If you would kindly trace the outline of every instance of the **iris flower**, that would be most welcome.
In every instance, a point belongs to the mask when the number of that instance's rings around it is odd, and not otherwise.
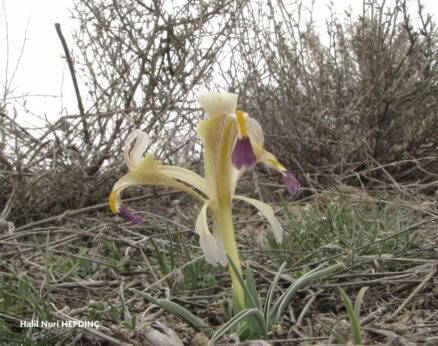
[[[264,138],[262,129],[258,122],[247,114],[236,109],[238,96],[236,94],[210,92],[200,96],[198,101],[207,114],[207,119],[199,121],[197,133],[204,146],[204,166],[205,178],[185,168],[168,165],[163,165],[149,153],[143,155],[148,145],[148,135],[140,130],[133,131],[127,138],[124,153],[124,159],[130,171],[116,182],[110,195],[109,202],[111,210],[126,219],[138,224],[142,222],[141,218],[131,213],[122,203],[120,193],[128,187],[141,185],[168,186],[187,193],[201,203],[202,207],[196,221],[195,230],[199,237],[199,241],[207,262],[217,265],[227,266],[227,254],[241,274],[241,269],[232,220],[232,205],[235,200],[247,202],[260,211],[270,223],[276,242],[281,244],[283,237],[282,226],[275,216],[273,210],[269,205],[258,200],[235,194],[237,182],[244,172],[260,162],[282,174],[284,178],[286,190],[295,195],[300,189],[300,182],[277,159],[274,155],[263,148]],[[230,269],[233,293],[242,307],[245,306],[244,292],[233,270]],[[211,231],[208,222],[208,212],[213,221]]]

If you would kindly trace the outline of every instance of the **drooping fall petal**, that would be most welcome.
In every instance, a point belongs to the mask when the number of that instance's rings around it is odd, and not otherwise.
[[[300,190],[301,186],[300,182],[299,181],[291,172],[287,171],[287,172],[282,174],[284,175],[285,186],[287,190],[291,195],[295,195]]]
[[[271,206],[258,200],[246,197],[239,195],[237,195],[233,198],[244,201],[252,205],[259,210],[262,214],[269,222],[271,224],[275,239],[278,244],[282,243],[283,237],[283,229],[280,223],[276,217],[273,210]]]
[[[208,196],[208,191],[205,179],[194,172],[184,168],[176,166],[161,165],[159,168],[160,172],[168,177],[180,180],[192,186]]]
[[[125,189],[131,186],[166,186],[174,188],[187,193],[202,203],[205,203],[205,198],[188,186],[174,179],[176,175],[178,179],[183,180],[190,181],[195,184],[198,189],[202,190],[205,183],[201,177],[199,181],[196,181],[197,174],[184,174],[184,170],[177,170],[172,174],[172,167],[168,166],[167,170],[164,174],[160,168],[167,166],[162,166],[154,159],[152,154],[147,154],[140,163],[136,165],[134,169],[120,178],[115,184],[109,198],[109,203],[112,211],[132,221],[137,221],[128,213],[130,213],[123,205],[121,199],[121,192]]]
[[[232,155],[231,160],[235,168],[239,169],[239,170],[243,168],[250,169],[256,164],[256,157],[254,151],[252,147],[250,137],[244,137],[242,138],[237,138]]]
[[[288,192],[294,195],[300,191],[301,185],[298,179],[283,166],[277,159],[274,155],[257,144],[253,145],[257,160],[257,162],[260,162],[264,164],[269,168],[271,168],[277,171],[283,175],[285,183],[285,186]]]
[[[119,208],[118,215],[127,220],[135,224],[142,224],[143,222],[142,218],[136,215],[135,215],[125,207],[123,206],[122,206]]]
[[[207,216],[208,202],[203,205],[203,206],[197,218],[195,228],[196,232],[199,236],[199,240],[201,248],[203,251],[205,256],[205,260],[209,263],[215,266],[218,264],[225,266],[227,261],[224,248],[222,243],[219,238],[211,233],[208,227]]]

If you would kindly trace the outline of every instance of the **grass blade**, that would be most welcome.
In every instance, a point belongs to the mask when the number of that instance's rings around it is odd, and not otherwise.
[[[361,344],[360,327],[357,315],[355,313],[351,302],[344,290],[342,288],[338,287],[338,289],[340,293],[348,314],[350,319],[351,327],[352,331],[353,341],[355,345],[359,345]]]
[[[255,297],[255,301],[257,304],[256,308],[257,308],[262,311],[261,304],[257,291],[255,282],[251,269],[249,265],[247,265],[246,268],[246,283],[249,291],[252,297]]]
[[[271,285],[269,288],[266,299],[264,308],[264,312],[265,320],[268,321],[268,317],[270,313],[271,304],[275,289],[278,283],[286,265],[287,265],[287,262],[283,262],[283,263],[275,276]]]
[[[277,322],[281,317],[289,302],[296,293],[296,292],[310,283],[311,281],[319,279],[332,273],[340,270],[345,267],[343,263],[339,263],[323,269],[324,264],[318,267],[303,275],[288,288],[277,301],[269,315],[268,324],[269,328]]]
[[[253,292],[251,292],[246,284],[243,279],[237,268],[229,256],[227,255],[228,262],[238,279],[238,280],[242,287],[245,292],[246,298],[247,303],[249,308],[258,308],[259,304],[257,296],[253,296]]]
[[[128,289],[134,293],[144,298],[150,302],[160,307],[169,313],[181,319],[194,328],[199,331],[205,333],[208,337],[212,337],[214,333],[214,330],[202,320],[180,305],[165,299],[156,299],[148,294],[137,290],[133,288]]]
[[[208,345],[212,345],[216,341],[222,336],[229,330],[235,326],[240,322],[245,319],[249,317],[254,317],[258,324],[261,331],[264,336],[267,336],[267,332],[268,332],[267,328],[262,312],[256,308],[246,309],[240,312],[231,319],[214,333],[210,340]]]
[[[18,281],[17,293],[31,306],[41,320],[51,321],[53,320],[49,308],[45,299],[41,297],[37,290],[33,285],[29,278],[26,274],[22,274],[17,277]]]
[[[365,294],[369,287],[362,287],[359,291],[355,301],[354,308],[354,312],[358,320],[360,320],[360,309],[362,304],[363,298]]]

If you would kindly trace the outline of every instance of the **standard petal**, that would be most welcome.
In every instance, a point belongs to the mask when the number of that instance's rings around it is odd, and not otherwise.
[[[264,136],[262,128],[258,121],[252,118],[248,117],[246,121],[247,131],[248,131],[248,135],[253,143],[255,143],[261,147],[263,147],[264,143]]]
[[[209,118],[225,114],[231,114],[235,112],[237,104],[238,95],[233,93],[223,92],[208,92],[203,94],[198,97],[198,101],[201,106],[206,112]]]
[[[236,169],[233,165],[233,167],[231,167],[230,178],[230,184],[231,194],[234,195],[236,190],[237,184],[240,178],[245,172],[245,170],[240,170]]]
[[[204,164],[205,178],[210,198],[226,202],[231,200],[231,190],[230,173],[232,169],[231,160],[231,155],[234,143],[237,135],[237,131],[235,123],[226,115],[222,115],[207,120],[203,120],[199,122],[197,130],[198,136],[204,144]]]
[[[272,208],[267,204],[255,199],[248,198],[237,194],[234,198],[244,201],[252,205],[260,211],[269,222],[271,224],[275,239],[278,244],[282,243],[283,237],[283,230],[281,225],[277,218],[276,218]]]
[[[129,134],[125,142],[124,153],[124,160],[126,164],[131,170],[135,168],[143,159],[143,155],[147,148],[149,144],[149,138],[147,134],[139,129],[137,129]],[[134,145],[131,150],[131,145],[133,141],[135,141]]]
[[[223,245],[221,240],[215,235],[211,233],[208,227],[207,216],[208,202],[203,205],[203,206],[197,218],[195,228],[196,232],[199,236],[199,240],[201,248],[203,251],[205,256],[205,260],[209,263],[215,266],[219,263],[223,266],[225,266],[227,262]]]

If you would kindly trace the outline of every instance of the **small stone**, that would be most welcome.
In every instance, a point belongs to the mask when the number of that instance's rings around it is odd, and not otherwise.
[[[209,340],[209,338],[203,333],[198,333],[192,338],[190,346],[204,346],[208,344]]]

